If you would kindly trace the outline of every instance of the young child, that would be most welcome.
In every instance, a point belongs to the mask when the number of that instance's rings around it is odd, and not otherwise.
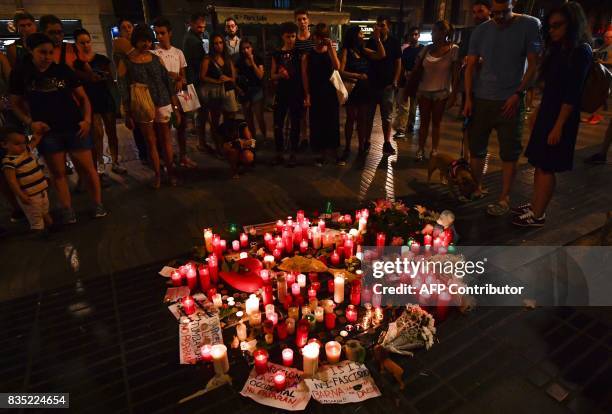
[[[53,223],[49,212],[48,185],[47,180],[37,159],[31,151],[40,141],[41,136],[34,136],[32,142],[28,145],[25,135],[16,128],[6,127],[0,129],[0,139],[6,154],[2,160],[2,170],[9,186],[15,195],[30,224],[31,230],[42,231],[49,228]]]
[[[291,126],[290,133],[291,152],[287,166],[292,167],[296,165],[296,152],[299,144],[301,115],[304,107],[302,82],[301,81],[300,56],[295,46],[298,27],[293,21],[281,24],[281,34],[283,46],[272,54],[271,79],[277,83],[273,117],[274,121],[274,132],[276,151],[275,164],[283,163],[284,141],[285,143],[284,130],[285,117],[289,114]]]
[[[219,141],[223,142],[223,151],[226,159],[229,163],[232,176],[233,179],[239,179],[239,167],[248,167],[254,164],[255,152],[255,142],[249,129],[247,122],[241,119],[227,119],[219,127],[217,132]]]

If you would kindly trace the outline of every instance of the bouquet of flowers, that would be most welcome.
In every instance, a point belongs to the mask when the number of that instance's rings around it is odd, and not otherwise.
[[[409,356],[413,355],[411,350],[422,347],[428,349],[433,345],[436,331],[434,324],[435,322],[433,316],[417,305],[408,304],[403,314],[394,322],[389,323],[387,331],[382,334],[378,343],[391,352]]]
[[[367,231],[367,241],[370,245],[374,245],[377,232],[382,232],[386,234],[388,245],[403,245],[409,240],[407,239],[416,237],[428,222],[425,216],[416,208],[410,208],[400,201],[393,202],[388,200],[379,200],[373,203],[372,213],[369,217]]]

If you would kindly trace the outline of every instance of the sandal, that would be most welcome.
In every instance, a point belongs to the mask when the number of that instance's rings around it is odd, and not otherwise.
[[[487,208],[487,213],[492,216],[502,216],[508,214],[510,210],[510,206],[509,206],[508,202],[502,201],[498,201],[496,202],[488,205]]]

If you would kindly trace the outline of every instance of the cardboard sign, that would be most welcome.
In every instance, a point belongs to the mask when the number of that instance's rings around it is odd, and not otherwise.
[[[268,406],[291,411],[304,410],[310,399],[310,391],[304,382],[302,377],[303,373],[295,368],[289,368],[281,365],[270,363],[268,371],[264,374],[258,375],[254,367],[251,372],[240,394],[259,403]],[[277,391],[274,386],[273,377],[278,370],[285,372],[286,378],[286,388],[281,391]]]
[[[309,388],[313,398],[323,404],[341,404],[357,402],[361,402],[368,399],[380,396],[381,394],[379,390],[365,365],[347,360],[333,365],[328,365],[320,367],[316,378],[306,378],[305,381]]]
[[[196,364],[200,358],[200,349],[203,344],[222,344],[223,340],[218,313],[211,314],[201,313],[190,315],[189,323],[179,323],[179,338],[180,364]]]

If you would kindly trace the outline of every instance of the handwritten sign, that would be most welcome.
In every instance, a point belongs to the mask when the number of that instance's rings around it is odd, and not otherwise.
[[[379,390],[365,365],[351,361],[346,360],[338,364],[332,365],[328,365],[320,367],[316,378],[306,378],[305,381],[309,388],[313,398],[321,403],[328,404],[341,404],[359,402],[382,395]]]
[[[203,344],[218,344],[223,343],[222,332],[219,317],[217,313],[214,314],[197,314],[197,316],[191,315],[188,323],[183,323],[179,324],[179,338],[180,364],[196,364],[200,357],[200,349]]]
[[[268,372],[259,376],[253,368],[240,394],[252,399],[258,403],[272,407],[293,411],[304,410],[310,399],[310,392],[303,380],[303,373],[297,369],[285,367],[281,365],[270,363]],[[274,386],[273,377],[277,371],[281,371],[285,372],[287,385],[285,389],[281,391],[277,391]]]

